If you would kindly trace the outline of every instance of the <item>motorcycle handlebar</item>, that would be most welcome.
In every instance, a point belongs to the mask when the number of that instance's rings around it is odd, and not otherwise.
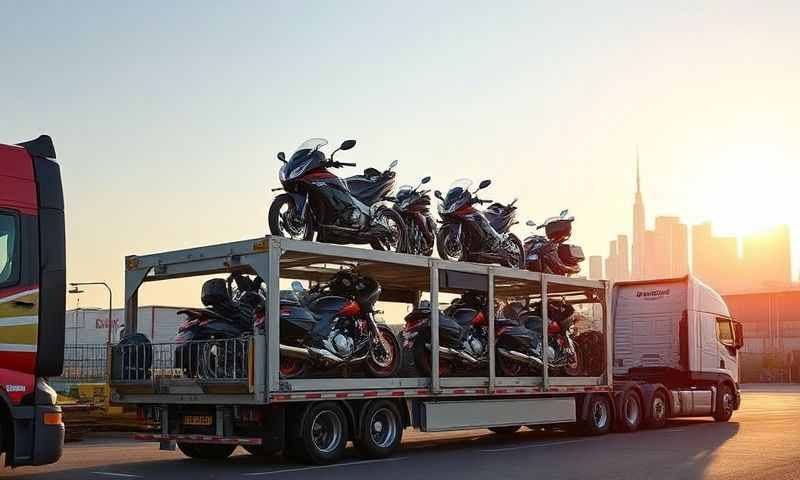
[[[337,162],[338,166],[348,166],[355,167],[356,165],[356,163],[342,162]]]

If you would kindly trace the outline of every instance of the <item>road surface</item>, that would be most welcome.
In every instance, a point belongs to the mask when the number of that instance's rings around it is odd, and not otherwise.
[[[82,442],[67,444],[63,458],[56,465],[0,471],[0,476],[24,479],[72,480],[155,479],[184,480],[224,479],[253,480],[289,479],[408,480],[420,478],[467,479],[700,479],[788,480],[800,478],[800,386],[765,387],[745,389],[742,408],[729,423],[719,424],[707,419],[672,420],[665,429],[596,437],[573,437],[563,433],[523,430],[509,437],[501,438],[484,430],[439,434],[425,434],[407,430],[402,447],[392,458],[374,461],[361,461],[351,453],[345,461],[334,466],[312,467],[288,463],[280,457],[265,460],[250,456],[240,449],[225,463],[190,460],[178,452],[161,452],[155,444],[132,442],[126,435],[118,434],[89,437]]]

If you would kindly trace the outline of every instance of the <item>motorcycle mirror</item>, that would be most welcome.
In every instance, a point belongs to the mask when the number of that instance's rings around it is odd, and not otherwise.
[[[284,152],[280,152],[277,154],[277,158],[281,161],[285,163],[286,163],[285,157],[285,153]]]
[[[390,170],[398,165],[399,161],[397,160],[393,160],[390,164],[388,168]]]
[[[437,199],[442,200],[443,200],[442,194],[441,191],[437,190],[435,190],[434,193],[434,195]]]
[[[343,142],[340,147],[340,150],[348,150],[353,148],[356,144],[356,140],[351,139]]]
[[[293,281],[291,284],[292,290],[296,293],[301,293],[305,291],[305,289],[300,281]]]
[[[565,217],[568,213],[568,209],[567,209],[560,211],[560,217]]]
[[[479,190],[487,188],[491,183],[491,182],[492,181],[487,179],[480,182],[478,189]]]
[[[421,180],[421,184],[428,184],[431,179],[431,177],[430,176],[426,176]]]
[[[530,220],[529,219],[526,223],[527,226],[531,227],[535,227],[536,225],[534,221]]]

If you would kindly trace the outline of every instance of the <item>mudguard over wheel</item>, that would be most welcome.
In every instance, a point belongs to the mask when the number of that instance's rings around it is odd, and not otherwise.
[[[181,452],[187,456],[196,459],[213,460],[217,461],[226,459],[231,455],[236,448],[236,445],[216,444],[188,443],[178,442],[177,445]]]
[[[268,221],[271,234],[278,236],[301,240],[312,240],[314,233],[313,225],[308,221],[302,222],[296,218],[296,206],[294,198],[288,194],[282,194],[275,197],[270,207],[268,215]]]
[[[395,403],[387,400],[377,400],[368,404],[363,412],[359,435],[353,443],[362,455],[368,458],[383,458],[392,454],[400,444],[404,428],[403,419]]]

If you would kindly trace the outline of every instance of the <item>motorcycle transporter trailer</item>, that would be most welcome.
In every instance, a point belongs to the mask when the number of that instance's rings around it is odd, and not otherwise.
[[[613,327],[608,283],[501,267],[267,236],[250,240],[125,258],[126,332],[137,332],[138,291],[142,283],[189,277],[237,273],[261,275],[267,286],[266,327],[236,339],[209,341],[197,346],[198,358],[214,358],[213,367],[187,367],[175,358],[176,343],[119,344],[112,351],[110,381],[113,403],[138,405],[142,414],[160,421],[161,434],[136,434],[138,440],[160,442],[161,449],[174,450],[177,446],[191,458],[226,459],[239,444],[254,455],[269,455],[281,451],[289,458],[315,464],[338,462],[349,440],[364,457],[378,458],[388,456],[399,446],[404,428],[411,426],[426,432],[487,428],[499,434],[513,433],[522,426],[560,425],[578,433],[594,435],[608,433],[614,426],[623,431],[636,431],[641,425],[662,426],[668,416],[713,415],[717,410],[717,388],[668,384],[665,374],[615,381],[613,374]],[[477,376],[439,376],[439,309],[431,308],[431,373],[429,377],[367,378],[353,374],[346,366],[347,376],[287,379],[280,376],[280,282],[292,279],[323,283],[343,267],[378,280],[383,289],[380,301],[417,305],[426,292],[432,305],[440,305],[440,297],[476,290],[486,295],[489,305],[509,299],[565,299],[586,316],[594,316],[590,328],[601,333],[602,342],[595,346],[591,376],[565,376],[554,369],[538,368],[539,376],[498,376],[496,349],[489,348],[489,365]],[[547,364],[548,308],[542,308],[542,361]],[[494,345],[495,308],[487,308],[489,345]]]

